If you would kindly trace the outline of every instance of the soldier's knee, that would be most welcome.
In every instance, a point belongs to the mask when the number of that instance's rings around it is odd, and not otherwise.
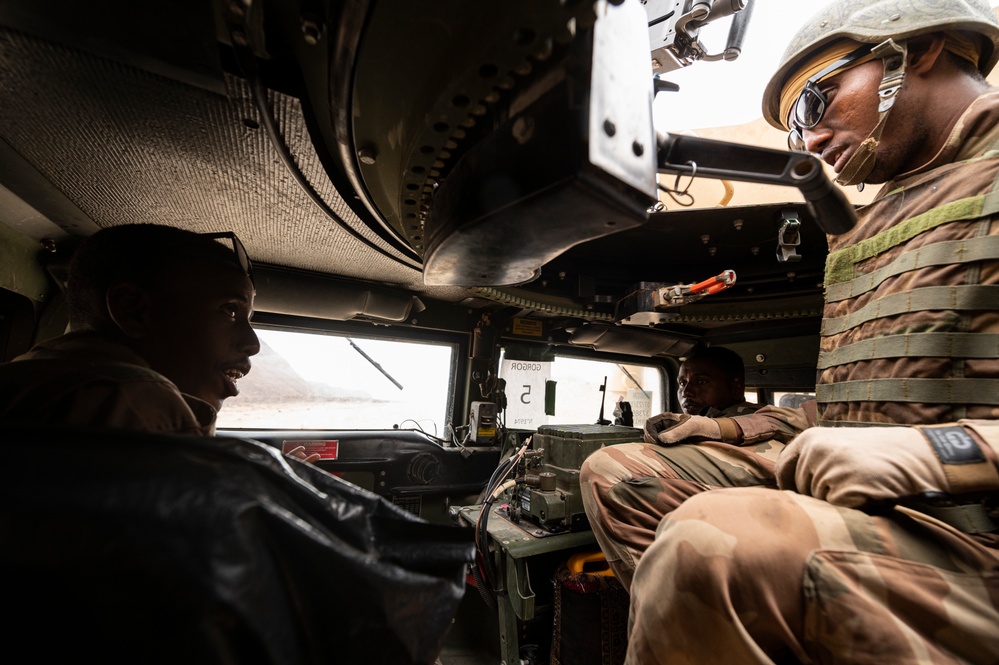
[[[806,515],[802,514],[793,499],[787,493],[763,488],[732,488],[708,491],[689,498],[679,506],[661,523],[657,533],[657,539],[680,540],[702,554],[712,552],[729,559],[732,566],[746,570],[795,565],[804,561],[814,546],[808,537],[801,537],[809,532],[810,524]],[[775,534],[785,534],[775,539]]]
[[[765,548],[753,546],[752,540],[762,539],[759,527],[742,529],[746,525],[736,521],[729,521],[724,512],[732,507],[724,497],[715,496],[729,492],[713,491],[691,497],[660,522],[654,541],[640,561],[633,588],[650,591],[666,584],[673,590],[672,595],[697,592],[706,602],[713,603],[724,596],[733,583],[742,584],[752,581],[753,576],[742,572],[759,568],[758,555],[764,554]]]
[[[585,509],[588,514],[595,511],[597,503],[602,502],[602,497],[597,495],[603,495],[609,487],[606,481],[601,475],[601,463],[600,459],[602,451],[597,451],[582,462],[579,473],[579,479],[583,504]]]
[[[645,472],[651,462],[644,457],[644,448],[646,444],[634,443],[623,443],[599,449],[590,454],[584,461],[580,470],[580,482],[611,486],[623,481],[629,481],[636,476],[652,475]]]
[[[595,451],[586,457],[582,463],[580,471],[581,475],[584,473],[591,475],[604,469],[610,461],[610,457],[607,448],[602,448]]]
[[[603,507],[614,503],[611,492],[624,480],[630,479],[630,473],[625,469],[617,458],[617,452],[607,448],[602,448],[589,455],[580,466],[579,477],[583,506],[591,520],[595,519],[600,520],[600,515]]]

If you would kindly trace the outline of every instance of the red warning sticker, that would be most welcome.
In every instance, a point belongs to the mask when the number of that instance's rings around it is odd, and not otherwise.
[[[300,447],[304,448],[306,455],[319,454],[319,460],[335,460],[338,456],[338,440],[287,440],[282,442],[282,452],[286,454]]]

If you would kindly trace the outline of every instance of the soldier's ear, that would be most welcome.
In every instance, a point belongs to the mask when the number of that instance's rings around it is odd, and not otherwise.
[[[150,310],[151,298],[148,292],[140,286],[130,283],[123,283],[112,286],[108,291],[106,297],[106,305],[110,318],[126,337],[133,338],[141,338],[146,336],[148,327],[150,323]]]
[[[912,44],[907,65],[907,71],[916,74],[929,72],[943,53],[946,42],[945,36],[941,33],[934,33]]]

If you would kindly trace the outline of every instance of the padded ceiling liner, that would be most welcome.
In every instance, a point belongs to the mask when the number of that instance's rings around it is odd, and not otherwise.
[[[571,331],[570,342],[575,345],[586,346],[602,352],[617,353],[650,357],[661,356],[683,356],[697,344],[695,339],[680,337],[632,327],[612,326],[600,324],[587,324]]]
[[[171,224],[199,232],[233,230],[241,237],[253,261],[399,285],[441,300],[458,301],[469,295],[466,290],[452,287],[424,288],[420,271],[396,260],[401,255],[374,234],[350,209],[328,179],[311,144],[298,99],[272,92],[269,96],[282,136],[307,179],[337,214],[384,253],[377,252],[358,241],[320,210],[296,184],[265,133],[248,88],[240,78],[224,75],[224,95],[109,60],[55,46],[12,31],[0,30],[0,137],[45,179],[100,227],[139,222]]]

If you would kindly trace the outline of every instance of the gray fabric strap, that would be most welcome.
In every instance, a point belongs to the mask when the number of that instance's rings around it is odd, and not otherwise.
[[[821,427],[856,427],[856,428],[877,426],[878,427],[911,427],[911,425],[904,423],[886,423],[866,421],[852,421],[818,418],[816,422],[816,426]]]
[[[820,403],[845,402],[908,402],[934,404],[956,404],[999,405],[999,379],[974,379],[964,378],[942,379],[908,378],[882,379],[850,381],[816,386],[816,397]]]
[[[823,319],[821,335],[829,336],[841,333],[873,320],[910,312],[933,310],[967,311],[972,310],[995,310],[999,301],[999,286],[989,285],[967,285],[963,286],[937,286],[920,288],[894,294],[877,299],[847,316]]]
[[[903,254],[889,264],[880,269],[846,282],[830,285],[826,292],[826,302],[835,302],[852,298],[872,290],[889,278],[906,272],[931,266],[956,264],[999,259],[999,236],[985,236],[976,238],[938,243],[919,248]]]
[[[980,503],[964,504],[949,506],[943,506],[920,502],[914,502],[905,505],[945,523],[962,532],[970,534],[986,533],[998,530],[999,525],[989,516],[984,505]]]
[[[999,334],[973,333],[913,333],[884,336],[868,339],[820,353],[818,367],[821,370],[861,361],[885,358],[920,357],[969,358],[999,358]]]

